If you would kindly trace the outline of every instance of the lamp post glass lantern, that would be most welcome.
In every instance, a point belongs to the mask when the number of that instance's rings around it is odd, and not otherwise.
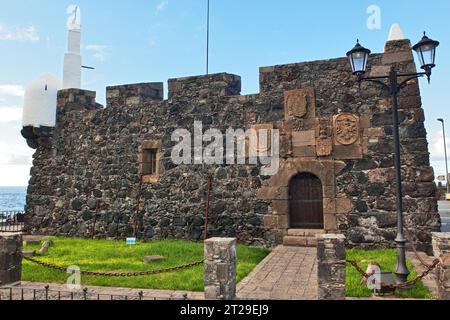
[[[422,69],[426,71],[430,70],[435,67],[436,48],[439,46],[439,42],[431,39],[427,37],[424,31],[424,35],[420,42],[415,45],[413,49],[417,53]]]
[[[357,40],[357,43],[354,48],[347,53],[352,69],[353,73],[357,75],[364,74],[366,71],[368,59],[371,52],[371,51],[367,49],[360,45],[359,40]]]
[[[361,46],[358,39],[356,46],[351,51],[347,52],[347,56],[351,65],[353,74],[358,77],[358,82],[367,81],[376,83],[387,89],[391,96],[392,104],[393,134],[394,138],[395,154],[396,188],[397,199],[396,203],[397,211],[397,236],[395,240],[397,244],[397,264],[394,271],[400,284],[406,282],[410,273],[407,267],[406,260],[406,240],[404,232],[403,201],[402,179],[401,168],[401,155],[399,125],[398,104],[398,95],[402,88],[406,87],[409,81],[418,78],[426,76],[430,82],[431,71],[435,66],[436,49],[439,45],[439,42],[430,39],[424,33],[424,37],[413,48],[419,56],[421,67],[425,72],[415,73],[400,73],[396,65],[393,65],[388,75],[373,77],[363,77],[367,69],[367,65],[371,51]]]

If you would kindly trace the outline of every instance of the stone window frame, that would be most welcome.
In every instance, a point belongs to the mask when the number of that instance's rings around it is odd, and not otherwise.
[[[161,152],[162,142],[159,140],[146,140],[142,142],[139,152],[139,170],[141,178],[143,183],[147,183],[154,184],[158,183],[160,176],[162,172],[161,159]],[[144,152],[148,150],[152,150],[151,151],[155,152],[156,160],[156,166],[154,174],[144,174],[144,162],[143,164],[144,156]]]

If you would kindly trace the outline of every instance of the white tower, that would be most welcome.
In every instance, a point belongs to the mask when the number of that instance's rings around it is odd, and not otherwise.
[[[56,122],[56,115],[57,93],[61,88],[61,81],[49,74],[45,74],[32,82],[26,87],[24,99],[23,118],[22,117],[23,127],[32,127],[36,128],[43,127],[54,127]]]
[[[388,37],[388,41],[392,41],[403,40],[405,39],[405,37],[401,28],[399,24],[393,24],[390,29],[389,35]]]
[[[68,51],[65,55],[64,60],[63,83],[63,89],[70,89],[68,88],[81,89],[81,72],[82,68],[81,47],[81,20],[80,11],[78,6],[72,6],[68,8],[68,11],[71,15],[68,20],[67,24],[68,28]]]

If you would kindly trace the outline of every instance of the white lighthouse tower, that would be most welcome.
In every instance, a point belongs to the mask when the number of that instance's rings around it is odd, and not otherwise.
[[[68,33],[68,51],[64,57],[63,85],[63,89],[81,89],[82,56],[81,58],[81,16],[80,11],[78,6],[72,6],[68,8],[68,11],[71,15],[67,21]]]

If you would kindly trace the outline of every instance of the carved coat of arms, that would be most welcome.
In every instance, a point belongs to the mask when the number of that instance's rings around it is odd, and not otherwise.
[[[305,117],[310,111],[313,106],[314,102],[314,91],[311,87],[306,89],[301,89],[286,91],[285,94],[285,109],[286,119],[300,119]]]
[[[316,150],[317,152],[317,156],[322,157],[330,156],[332,153],[333,149],[332,134],[331,130],[332,132],[331,126],[327,123],[321,123],[319,126],[319,136],[317,140]]]
[[[359,123],[359,119],[357,116],[350,114],[341,114],[336,116],[334,122],[335,139],[337,144],[344,145],[351,145],[357,143],[359,140],[359,134],[360,128]]]

